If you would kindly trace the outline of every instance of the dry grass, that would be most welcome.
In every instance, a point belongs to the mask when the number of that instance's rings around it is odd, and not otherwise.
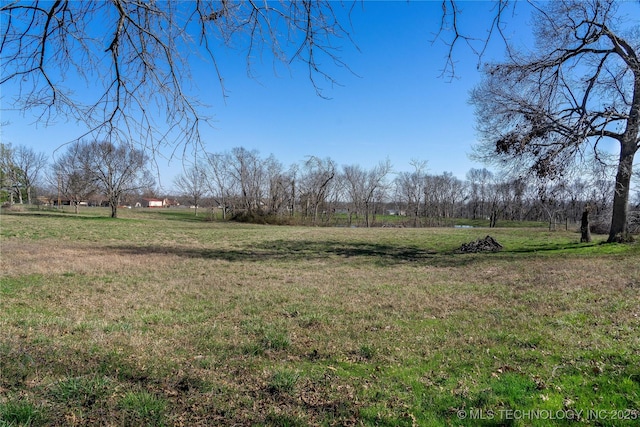
[[[26,419],[34,425],[474,425],[479,420],[459,419],[457,410],[542,409],[640,409],[640,257],[637,246],[578,245],[578,234],[515,229],[490,231],[507,249],[501,254],[456,255],[453,249],[487,230],[331,229],[271,227],[134,217],[117,221],[27,214],[2,214],[0,313],[0,417],[8,426]],[[505,423],[546,425],[543,421],[499,420]],[[21,419],[16,408],[27,411]]]

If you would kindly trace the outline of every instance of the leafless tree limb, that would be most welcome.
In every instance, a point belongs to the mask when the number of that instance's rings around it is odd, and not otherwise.
[[[333,64],[346,67],[333,40],[342,39],[352,42],[348,31],[341,24],[334,9],[338,5],[328,0],[306,0],[302,2],[214,1],[193,1],[140,2],[136,0],[82,1],[57,0],[51,3],[34,1],[3,3],[0,8],[4,23],[0,37],[0,46],[3,63],[0,85],[13,84],[19,88],[17,97],[4,103],[15,109],[36,112],[39,123],[50,124],[60,117],[86,123],[88,131],[77,138],[112,139],[138,144],[155,156],[165,147],[185,151],[201,144],[200,127],[211,119],[192,86],[191,63],[198,59],[208,62],[215,78],[220,82],[223,98],[227,94],[216,57],[218,46],[236,43],[247,45],[247,69],[251,72],[254,53],[267,47],[275,60],[288,64],[298,60],[307,66],[311,80],[318,93],[322,95],[321,80],[337,83],[319,61],[329,59]]]

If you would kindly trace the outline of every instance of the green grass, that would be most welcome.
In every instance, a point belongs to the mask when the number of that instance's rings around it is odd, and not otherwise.
[[[120,398],[118,408],[123,411],[126,423],[130,425],[136,425],[161,426],[166,424],[165,415],[166,402],[163,399],[145,391],[139,392],[129,392]]]
[[[513,226],[493,229],[325,228],[283,227],[211,222],[173,212],[124,210],[122,219],[112,220],[98,211],[82,210],[79,215],[53,212],[2,213],[0,217],[0,426],[35,425],[365,425],[376,426],[574,425],[567,417],[582,414],[581,424],[619,426],[633,425],[640,405],[640,252],[639,245],[602,244],[603,235],[590,244],[579,244],[579,233]],[[458,254],[457,247],[490,234],[504,246],[502,253]],[[521,418],[534,411],[566,415],[564,419]]]
[[[42,418],[41,412],[33,403],[17,400],[8,400],[0,403],[0,426],[4,427],[17,426],[26,426],[39,425],[47,420]]]
[[[271,392],[276,393],[292,393],[294,390],[297,382],[299,378],[299,373],[288,370],[280,370],[273,373],[270,378],[268,384],[268,388]]]

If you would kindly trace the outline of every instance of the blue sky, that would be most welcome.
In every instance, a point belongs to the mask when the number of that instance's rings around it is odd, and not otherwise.
[[[473,110],[468,101],[469,92],[480,79],[476,57],[461,43],[455,51],[457,78],[452,80],[441,76],[448,47],[441,41],[433,42],[441,14],[441,2],[421,1],[366,1],[356,5],[349,30],[358,49],[345,43],[341,56],[355,74],[328,64],[325,70],[341,84],[334,87],[320,80],[326,100],[317,96],[304,66],[295,63],[288,68],[274,65],[269,58],[254,63],[253,78],[247,76],[244,51],[228,50],[216,56],[228,96],[223,99],[218,82],[197,65],[193,71],[203,102],[209,104],[213,127],[204,127],[201,132],[209,152],[223,152],[238,146],[257,150],[265,157],[272,154],[286,166],[304,160],[306,156],[330,157],[339,165],[358,164],[368,169],[388,157],[396,171],[409,170],[411,159],[427,160],[430,173],[438,174],[449,170],[462,179],[470,168],[483,167],[467,158],[476,139]],[[7,97],[3,97],[2,123],[2,141],[17,145],[25,145],[50,155],[62,144],[78,136],[83,129],[60,120],[51,127],[36,126],[29,112],[25,116],[6,110]],[[490,19],[491,2],[460,2],[463,29],[478,37],[483,37]],[[506,32],[516,40],[529,37],[528,12],[523,4],[518,10]],[[183,164],[177,157],[170,161],[157,159],[164,190],[171,188],[173,178],[182,171]],[[501,59],[504,46],[495,39],[484,59]]]

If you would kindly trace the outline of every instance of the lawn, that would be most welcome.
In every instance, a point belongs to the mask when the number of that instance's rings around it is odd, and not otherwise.
[[[4,212],[0,215],[0,426],[39,425],[195,426],[200,425],[296,426],[317,425],[415,426],[536,425],[637,425],[640,411],[640,245],[599,244],[606,237],[597,235],[593,244],[579,244],[579,233],[535,228],[377,228],[373,229],[266,226],[197,220],[192,215],[146,210],[124,210],[119,219],[108,219],[103,211],[87,209],[79,215],[40,211]],[[500,253],[458,254],[456,247],[489,234],[505,247]]]

